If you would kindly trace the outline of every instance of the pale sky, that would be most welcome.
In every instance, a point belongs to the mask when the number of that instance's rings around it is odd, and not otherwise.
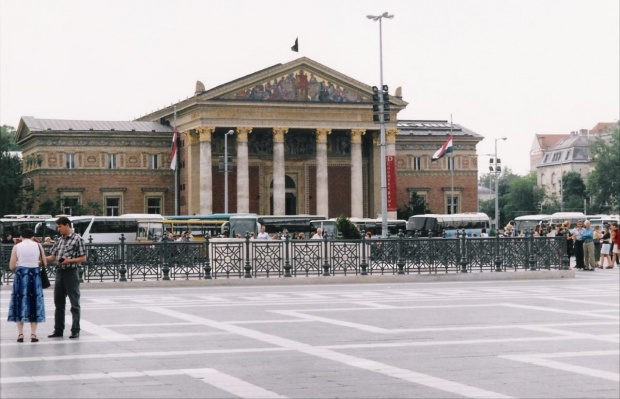
[[[103,120],[130,120],[193,95],[197,79],[208,89],[271,66],[305,56],[364,83],[379,86],[379,24],[365,17],[387,11],[396,17],[383,23],[383,50],[384,80],[393,95],[399,85],[409,106],[397,116],[404,119],[451,119],[486,137],[478,146],[480,172],[487,172],[488,154],[493,152],[495,138],[508,137],[498,143],[498,157],[516,173],[525,174],[529,168],[529,152],[535,133],[564,133],[618,120],[620,111],[620,64],[619,1],[613,0],[433,0],[415,1],[317,0],[310,2],[263,0],[190,1],[186,0],[112,0],[98,1],[0,0],[0,123],[17,127],[21,116],[58,119]],[[289,50],[299,36],[299,54]]]

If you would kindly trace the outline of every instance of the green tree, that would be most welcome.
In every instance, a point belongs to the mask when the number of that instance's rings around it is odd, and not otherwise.
[[[562,176],[562,198],[564,211],[583,211],[584,207],[584,202],[587,198],[586,193],[586,187],[580,174],[576,172],[569,172]]]
[[[409,206],[397,210],[397,218],[403,220],[408,220],[410,216],[431,213],[431,212],[426,201],[423,197],[417,195],[416,193],[412,193],[409,203]]]
[[[516,176],[511,179],[507,192],[502,198],[504,205],[502,208],[504,221],[506,223],[510,220],[514,220],[516,217],[528,214],[536,214],[540,213],[540,207],[544,199],[544,189],[537,186],[537,179],[536,172],[532,171],[527,176]]]
[[[590,147],[591,155],[594,161],[594,170],[588,175],[587,184],[587,191],[592,200],[592,208],[594,213],[620,213],[620,121],[614,127],[610,135],[607,140],[600,137],[595,140]]]
[[[20,148],[15,144],[15,130],[12,126],[3,125],[0,130],[0,169],[2,172],[0,174],[0,216],[5,214],[18,213],[21,211],[22,164],[22,160],[18,157],[8,151],[16,151]]]
[[[360,230],[357,225],[351,222],[348,218],[342,215],[337,218],[336,223],[336,228],[338,232],[340,237],[344,239],[358,239],[362,236]]]

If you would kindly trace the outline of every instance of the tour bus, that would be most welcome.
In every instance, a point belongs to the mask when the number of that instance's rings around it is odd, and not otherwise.
[[[2,218],[0,218],[0,237],[3,238],[11,234],[15,243],[19,242],[21,229],[30,228],[35,231],[35,236],[40,237],[42,236],[42,230],[40,226],[45,223],[45,219],[51,218],[51,215],[6,215]]]
[[[382,234],[382,218],[375,219],[365,218],[349,218],[349,221],[357,225],[360,231],[360,234],[366,234],[366,232],[370,232],[372,237],[380,237]],[[334,237],[338,237],[338,231],[336,227],[336,219],[334,218],[327,220],[315,220],[311,222],[315,230],[320,227],[324,233]],[[387,219],[387,226],[389,235],[397,235],[401,231],[406,234],[406,221],[397,219]]]
[[[158,214],[127,214],[118,216],[94,216],[90,215],[82,216],[68,216],[74,232],[81,235],[83,239],[87,242],[92,238],[92,243],[120,243],[121,234],[123,234],[127,242],[135,242],[138,223],[138,221],[148,218],[152,220],[164,218]],[[46,220],[43,238],[49,237],[55,239],[59,234],[56,223],[57,217]]]
[[[228,223],[228,219],[173,219],[165,218],[161,220],[139,220],[137,226],[138,230],[136,238],[136,242],[155,242],[160,241],[170,233],[172,233],[175,240],[181,236],[184,231],[191,235],[193,241],[204,241],[207,237],[217,237],[227,233]]]
[[[548,225],[551,219],[551,215],[546,215],[540,214],[542,215],[525,215],[514,218],[515,223],[515,227],[516,231],[521,232],[525,231],[525,229],[530,230],[534,230],[536,226],[541,225]]]
[[[591,224],[593,227],[597,225],[602,227],[605,224],[610,224],[610,225],[614,222],[620,224],[620,215],[616,214],[617,215],[602,214],[598,214],[596,215],[592,215],[587,217],[587,220],[590,220]]]
[[[252,215],[246,216],[235,216],[230,218],[230,237],[237,237],[238,233],[241,237],[245,237],[246,232],[254,233],[256,237],[262,225],[265,226],[266,232],[271,235],[282,232],[285,228],[290,235],[303,232],[307,236],[313,231],[312,221],[319,220],[326,220],[327,216],[317,215]]]
[[[571,228],[575,227],[578,220],[585,221],[586,219],[586,214],[579,212],[557,212],[552,214],[550,220],[549,218],[549,223],[553,225],[553,226],[564,223],[567,220],[570,224]]]
[[[459,214],[427,214],[411,216],[407,222],[407,233],[412,236],[419,232],[419,236],[424,237],[428,236],[430,231],[434,237],[441,237],[444,232],[446,237],[453,237],[457,231],[465,230],[468,237],[479,237],[483,228],[489,233],[490,229],[490,218],[484,213],[463,213]]]

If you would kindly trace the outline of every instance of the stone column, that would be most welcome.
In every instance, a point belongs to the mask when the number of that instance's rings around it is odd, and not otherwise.
[[[248,127],[237,127],[237,213],[249,213],[249,179],[248,156],[248,134],[252,133],[252,128]]]
[[[363,129],[355,129],[351,131],[351,217],[356,218],[363,218],[363,186],[362,163],[362,156],[361,145],[362,137],[367,131]]]
[[[199,135],[200,147],[200,214],[213,214],[212,188],[212,163],[211,140],[211,136],[215,129],[215,127],[197,127],[197,131]]]
[[[399,132],[399,129],[386,129],[386,156],[396,156],[396,147],[395,145],[396,141],[396,137]],[[397,219],[397,211],[391,211],[387,214],[388,219]]]
[[[328,178],[327,155],[327,135],[331,133],[331,129],[316,129],[316,166],[316,200],[317,204],[316,211],[318,215],[323,215],[329,218],[329,211]]]
[[[284,135],[288,132],[288,128],[274,127],[273,130],[273,189],[272,193],[273,197],[273,215],[285,215],[285,187],[284,142]]]
[[[200,197],[199,162],[200,155],[199,140],[199,133],[195,130],[188,130],[190,131],[183,132],[185,144],[187,147],[187,159],[185,160],[186,174],[186,203],[185,212],[188,214],[200,213],[199,205]]]

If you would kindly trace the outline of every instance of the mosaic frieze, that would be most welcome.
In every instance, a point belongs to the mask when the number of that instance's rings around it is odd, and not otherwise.
[[[300,101],[321,102],[352,103],[367,102],[371,100],[362,94],[333,81],[319,77],[312,73],[309,75],[302,69],[300,69],[277,78],[270,79],[264,82],[234,93],[222,96],[222,99],[260,101]]]

